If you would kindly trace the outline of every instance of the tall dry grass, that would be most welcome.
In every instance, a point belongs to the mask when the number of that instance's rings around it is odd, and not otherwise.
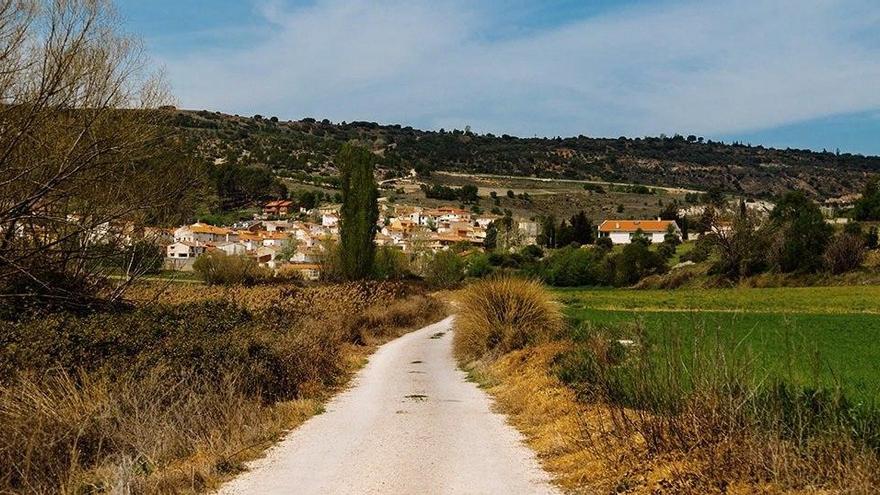
[[[500,287],[487,284],[461,297],[465,333],[456,350],[475,378],[485,384],[563,487],[600,493],[877,493],[880,489],[880,411],[875,404],[850,401],[840,390],[806,385],[793,378],[774,379],[756,367],[756,360],[747,350],[708,331],[696,333],[697,343],[674,338],[653,342],[641,325],[587,325],[571,329],[559,338],[548,342],[554,331],[502,347],[504,329],[513,328],[507,315],[523,304],[521,290],[511,295],[503,281]],[[540,286],[529,286],[530,298],[545,302],[549,296]],[[805,359],[795,353],[789,359]]]
[[[476,281],[462,290],[457,300],[459,305],[455,325],[453,345],[456,356],[461,360],[470,361],[501,354],[530,345],[545,342],[557,336],[562,327],[563,320],[560,306],[539,281],[503,276]]]
[[[285,432],[320,410],[322,400],[345,382],[373,344],[442,317],[446,306],[429,297],[399,285],[373,284],[345,284],[304,289],[257,288],[189,288],[156,294],[142,287],[145,303],[129,313],[96,314],[86,317],[51,315],[34,321],[0,322],[0,493],[194,493],[211,489]]]
[[[637,439],[633,449],[642,462],[658,457],[679,459],[689,466],[667,476],[677,481],[687,477],[695,492],[712,490],[735,483],[772,486],[777,491],[821,489],[854,493],[870,493],[880,487],[880,413],[874,405],[849,402],[841,391],[768,378],[744,349],[726,345],[704,333],[697,336],[703,345],[690,345],[672,338],[662,350],[648,340],[638,324],[628,328],[589,325],[579,332],[587,337],[556,361],[555,373],[578,392],[581,401],[607,407],[612,424],[602,438],[612,438],[615,446],[627,439]],[[588,442],[585,446],[600,452],[612,452],[606,446]],[[621,345],[622,338],[633,344]]]

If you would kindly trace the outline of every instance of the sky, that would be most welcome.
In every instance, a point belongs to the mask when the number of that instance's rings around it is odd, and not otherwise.
[[[151,59],[165,72],[179,107],[248,115],[277,116],[283,120],[311,117],[335,122],[360,120],[407,125],[424,129],[471,129],[475,132],[527,136],[592,136],[603,137],[692,134],[710,139],[786,147],[880,155],[880,4],[875,0],[547,0],[539,2],[520,0],[117,0],[125,31],[143,39]]]

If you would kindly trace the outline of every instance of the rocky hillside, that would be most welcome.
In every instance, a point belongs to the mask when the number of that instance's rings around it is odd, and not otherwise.
[[[512,136],[479,135],[466,131],[424,131],[398,125],[381,125],[370,122],[332,123],[326,120],[279,121],[276,117],[243,117],[204,111],[176,111],[175,123],[184,133],[190,152],[207,161],[268,167],[278,174],[319,182],[332,182],[336,172],[332,157],[341,144],[352,139],[361,140],[382,157],[380,167],[383,174],[390,177],[414,169],[423,174],[436,170],[507,175],[590,179],[703,189],[714,187],[755,197],[768,197],[792,189],[804,190],[816,198],[834,197],[860,190],[868,175],[880,173],[880,157],[789,149],[784,150],[739,144],[724,144],[693,136],[606,139],[582,136],[567,138],[520,138]]]

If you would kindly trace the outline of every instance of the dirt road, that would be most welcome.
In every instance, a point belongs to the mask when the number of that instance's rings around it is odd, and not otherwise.
[[[315,417],[290,434],[263,458],[253,463],[250,470],[221,488],[220,494],[545,494],[557,493],[529,450],[522,444],[520,434],[505,423],[504,417],[491,411],[489,398],[473,384],[466,381],[464,373],[457,369],[451,354],[451,317],[443,321],[406,335],[381,347],[357,377],[352,388],[330,402],[325,413]]]

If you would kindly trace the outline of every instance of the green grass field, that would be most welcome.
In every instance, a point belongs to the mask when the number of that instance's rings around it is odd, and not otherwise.
[[[849,398],[880,403],[880,286],[853,287],[833,287],[651,291],[619,290],[560,290],[556,292],[566,304],[568,314],[573,320],[612,324],[641,322],[649,339],[660,349],[674,350],[686,359],[697,347],[734,350],[738,357],[751,362],[758,379],[781,380],[808,386],[841,387]]]

